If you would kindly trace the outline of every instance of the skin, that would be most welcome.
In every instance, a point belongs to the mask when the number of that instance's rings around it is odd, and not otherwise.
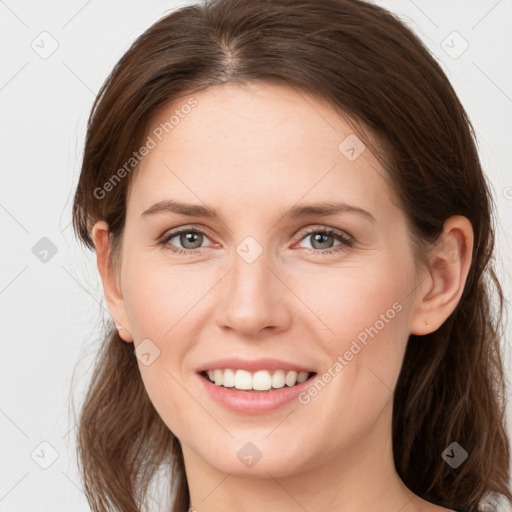
[[[448,510],[429,503],[412,494],[398,477],[393,464],[391,440],[392,398],[409,334],[422,335],[437,329],[455,308],[461,296],[471,261],[473,234],[468,219],[456,215],[446,221],[440,245],[428,254],[433,269],[417,275],[404,212],[395,204],[383,170],[369,148],[351,162],[337,147],[353,130],[325,101],[281,85],[256,82],[244,85],[215,86],[194,94],[198,104],[142,161],[130,184],[120,267],[108,267],[108,225],[99,220],[92,231],[107,304],[125,342],[139,344],[148,337],[161,353],[149,366],[138,363],[149,396],[160,416],[182,444],[192,506],[201,512],[278,510],[283,512],[335,510],[345,512],[376,510],[383,512]],[[396,301],[403,307],[307,406],[294,401],[268,414],[246,415],[230,411],[214,401],[204,391],[196,371],[199,365],[227,355],[245,358],[274,357],[315,368],[320,376],[346,351],[359,333],[376,322]],[[281,216],[289,207],[322,201],[344,201],[371,212],[375,222],[353,212],[291,220]],[[144,216],[140,214],[159,201],[169,198],[212,207],[221,213],[223,221],[166,212]],[[180,227],[205,229],[208,233],[194,245],[174,236],[165,246],[157,244],[161,236]],[[328,236],[322,247],[306,229],[331,227],[355,239],[351,248]],[[254,262],[248,264],[235,250],[246,237],[251,235],[264,250]],[[257,446],[263,457],[251,468],[242,464],[236,454],[248,441]],[[164,122],[189,98],[184,96],[158,113],[152,125]],[[174,254],[168,247],[172,244],[194,255]],[[330,248],[340,252],[321,254]],[[444,247],[456,248],[450,255]]]

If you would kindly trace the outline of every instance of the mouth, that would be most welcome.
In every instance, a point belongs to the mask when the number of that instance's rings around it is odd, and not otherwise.
[[[317,373],[298,367],[293,370],[279,368],[280,364],[274,360],[267,365],[259,367],[271,367],[275,364],[274,369],[260,369],[254,364],[251,365],[255,371],[222,367],[211,369],[198,369],[196,373],[207,395],[222,407],[238,414],[253,415],[263,415],[276,412],[282,407],[296,407],[303,404],[299,398],[314,382]]]
[[[219,387],[244,394],[249,393],[262,394],[275,392],[283,388],[290,388],[298,386],[313,379],[317,374],[316,372],[308,372],[304,371],[300,372],[283,370],[279,369],[275,370],[259,370],[255,372],[250,372],[245,370],[224,368],[226,369],[205,370],[198,372],[200,376],[209,382],[214,384]]]

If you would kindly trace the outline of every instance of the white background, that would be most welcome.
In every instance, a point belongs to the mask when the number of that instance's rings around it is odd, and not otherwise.
[[[76,467],[74,439],[75,424],[69,412],[72,386],[77,404],[81,401],[101,332],[101,319],[106,313],[93,253],[85,252],[74,239],[70,221],[72,195],[78,179],[86,122],[95,94],[116,62],[137,36],[168,11],[191,2],[152,1],[140,2],[86,0],[40,2],[8,0],[0,2],[0,158],[0,223],[1,227],[0,308],[2,330],[0,418],[0,511],[5,512],[80,512],[89,510]],[[490,179],[497,202],[499,225],[497,261],[507,297],[511,296],[512,282],[510,277],[512,220],[512,64],[512,0],[435,0],[398,0],[376,2],[401,16],[434,53],[453,84],[474,125],[484,168]],[[41,262],[31,250],[42,237],[49,237],[58,252],[46,262]],[[43,60],[31,45],[43,53],[51,48],[58,43],[57,51]],[[33,460],[49,464],[54,449],[57,459],[45,470]],[[507,347],[507,372],[512,368]],[[469,46],[459,57],[452,58],[463,50],[466,41]]]

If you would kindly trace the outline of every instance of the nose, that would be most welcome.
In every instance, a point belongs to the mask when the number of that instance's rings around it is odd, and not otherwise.
[[[293,303],[293,294],[287,286],[286,279],[282,267],[277,269],[264,250],[254,261],[250,262],[239,255],[235,254],[232,268],[224,278],[224,283],[221,289],[219,304],[216,310],[216,316],[217,324],[223,329],[230,329],[237,332],[239,336],[253,339],[262,335],[262,331],[274,335],[283,330],[288,329],[291,321],[291,307]]]

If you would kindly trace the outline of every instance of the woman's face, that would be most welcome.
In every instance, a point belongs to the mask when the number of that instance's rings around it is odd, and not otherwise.
[[[130,186],[119,278],[124,307],[115,316],[136,343],[141,375],[150,398],[163,421],[180,440],[189,468],[194,460],[234,475],[284,476],[315,468],[330,460],[353,461],[389,450],[392,398],[415,311],[415,270],[404,213],[392,201],[389,188],[377,159],[327,103],[281,85],[253,84],[216,86],[176,101],[154,119],[146,142],[150,153],[143,158]],[[300,369],[318,374],[289,396],[291,386],[264,393],[230,390],[208,382],[198,371],[206,366],[238,370],[255,361],[250,377],[258,370],[272,370],[258,374],[264,385],[277,369]],[[219,217],[198,215],[151,207],[167,200],[214,210]],[[337,212],[321,214],[310,206],[346,205]],[[271,400],[271,404],[256,406],[254,400]],[[228,357],[241,361],[214,363]],[[276,397],[287,396],[281,404]],[[171,233],[183,229],[182,236]],[[257,362],[264,358],[278,361]]]

